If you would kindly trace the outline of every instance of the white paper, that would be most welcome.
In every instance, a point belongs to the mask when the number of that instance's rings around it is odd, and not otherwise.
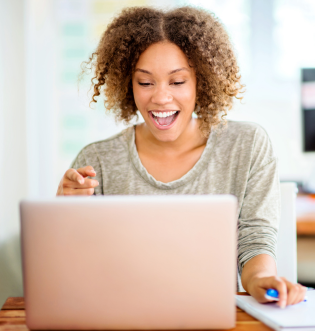
[[[307,292],[308,301],[299,303],[295,305],[288,306],[284,309],[282,309],[275,303],[260,304],[255,299],[250,296],[244,296],[236,295],[237,306],[244,310],[249,314],[260,320],[267,325],[277,330],[281,330],[285,328],[302,328],[306,331],[315,330],[315,289]]]

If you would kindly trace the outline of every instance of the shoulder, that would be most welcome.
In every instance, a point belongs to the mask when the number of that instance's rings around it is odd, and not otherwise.
[[[225,155],[229,155],[233,153],[236,153],[251,161],[253,167],[255,163],[261,165],[266,164],[276,159],[273,147],[270,139],[265,129],[261,125],[252,122],[236,121],[227,121],[226,125],[221,125],[216,132],[216,146],[223,151]]]
[[[97,141],[89,144],[82,149],[77,156],[73,163],[74,168],[80,167],[98,162],[106,156],[115,159],[115,155],[121,155],[128,152],[128,146],[129,142],[133,135],[134,127],[129,127],[119,133],[112,136],[103,140]]]
[[[237,141],[247,144],[251,146],[260,146],[266,143],[270,143],[270,139],[266,131],[263,127],[258,124],[253,122],[237,121],[229,121],[225,125],[223,124],[218,130],[218,137],[220,141],[220,136],[222,136],[223,143],[229,143],[229,139],[233,144]]]
[[[264,128],[258,124],[253,122],[241,121],[234,121],[228,120],[226,124],[224,126],[224,124],[220,127],[219,131],[221,130],[223,134],[227,134],[227,135],[232,136],[239,137],[237,136],[249,137],[253,138],[254,137],[268,137],[268,135]]]

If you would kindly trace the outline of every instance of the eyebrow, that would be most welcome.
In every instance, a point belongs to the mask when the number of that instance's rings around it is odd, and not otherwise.
[[[173,70],[168,73],[168,75],[170,75],[183,70],[190,71],[187,68],[183,67],[181,68],[180,68]],[[149,71],[143,69],[137,68],[135,70],[136,73],[137,71],[141,72],[151,75],[153,74]]]

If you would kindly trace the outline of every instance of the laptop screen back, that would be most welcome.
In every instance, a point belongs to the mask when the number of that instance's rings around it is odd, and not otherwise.
[[[234,196],[124,196],[93,198],[59,198],[43,201],[22,201],[21,209],[23,276],[27,326],[31,329],[190,329],[231,328],[235,325],[236,249],[237,202]]]

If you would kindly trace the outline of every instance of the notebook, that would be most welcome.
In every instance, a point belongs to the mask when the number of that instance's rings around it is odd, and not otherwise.
[[[236,295],[236,302],[238,307],[259,320],[274,330],[292,330],[315,331],[315,289],[307,292],[308,301],[299,303],[295,305],[288,306],[284,309],[282,309],[275,303],[260,304],[253,297],[249,296]]]

